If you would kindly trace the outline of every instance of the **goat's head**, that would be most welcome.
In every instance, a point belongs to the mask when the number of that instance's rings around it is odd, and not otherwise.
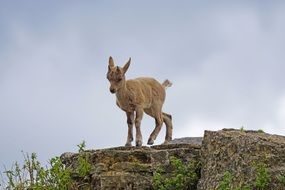
[[[123,67],[115,66],[114,63],[113,59],[110,55],[108,68],[107,79],[109,80],[110,84],[110,91],[111,93],[115,93],[121,88],[125,85],[125,74],[129,67],[131,60],[131,58],[130,57],[128,61]]]

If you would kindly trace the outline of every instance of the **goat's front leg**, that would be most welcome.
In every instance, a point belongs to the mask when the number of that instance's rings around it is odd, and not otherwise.
[[[131,143],[133,140],[133,132],[134,116],[134,112],[126,112],[127,117],[128,131],[127,141],[125,145],[126,146],[132,146],[132,143]]]
[[[142,118],[143,118],[143,109],[141,108],[137,108],[136,111],[135,125],[136,129],[136,146],[140,147],[141,145],[142,147],[142,136],[140,127]]]

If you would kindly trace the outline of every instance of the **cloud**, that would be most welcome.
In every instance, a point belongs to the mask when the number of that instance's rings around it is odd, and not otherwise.
[[[277,119],[278,123],[281,128],[282,132],[282,134],[285,134],[285,96],[283,95],[279,102],[279,105],[277,111]]]
[[[220,130],[224,128],[231,128],[231,126],[221,122],[213,121],[204,118],[200,119],[196,117],[197,118],[191,119],[187,122],[180,128],[176,131],[175,131],[174,135],[177,137],[190,137],[188,136],[195,137],[202,137],[204,133],[204,130]]]

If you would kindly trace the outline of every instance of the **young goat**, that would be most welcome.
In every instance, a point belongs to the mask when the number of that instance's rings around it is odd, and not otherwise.
[[[133,136],[133,124],[135,124],[136,132],[136,146],[142,146],[142,136],[140,128],[142,117],[144,112],[154,118],[156,123],[155,128],[151,134],[148,140],[148,145],[152,145],[158,134],[161,129],[163,122],[166,124],[166,134],[164,143],[168,143],[172,138],[172,118],[169,114],[162,112],[162,108],[165,98],[165,89],[173,84],[169,81],[165,80],[161,85],[156,79],[143,77],[130,80],[125,80],[125,74],[129,67],[131,61],[131,57],[128,61],[123,67],[115,66],[112,57],[110,57],[109,61],[107,77],[110,83],[110,92],[116,94],[116,102],[118,106],[124,111],[125,111],[127,116],[128,130],[127,142],[126,142],[125,146],[132,146]]]

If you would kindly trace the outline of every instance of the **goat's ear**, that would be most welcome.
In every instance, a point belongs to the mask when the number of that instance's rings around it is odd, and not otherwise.
[[[109,69],[113,67],[114,67],[114,62],[112,57],[110,55],[109,60],[109,68],[108,66]]]
[[[128,62],[124,65],[123,70],[123,71],[125,74],[128,69],[131,62],[131,58],[129,58]]]

